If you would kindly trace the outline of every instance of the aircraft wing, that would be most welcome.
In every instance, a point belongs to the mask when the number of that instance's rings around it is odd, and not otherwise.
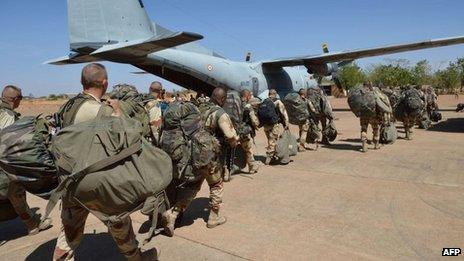
[[[74,53],[67,56],[45,62],[45,64],[63,65],[81,63],[92,62],[104,60],[112,60],[117,61],[120,59],[132,59],[145,56],[151,53],[199,40],[203,38],[201,35],[188,32],[177,32],[164,35],[151,37],[152,38],[131,41],[114,44],[108,44],[103,46],[89,54]]]
[[[356,59],[402,52],[431,48],[460,44],[464,44],[464,36],[460,36],[458,37],[454,37],[428,40],[419,42],[395,45],[391,45],[380,47],[355,50],[351,51],[337,52],[332,52],[319,55],[309,56],[305,56],[272,60],[263,62],[263,66],[278,67],[286,67],[316,64],[325,64],[335,62],[347,61]]]

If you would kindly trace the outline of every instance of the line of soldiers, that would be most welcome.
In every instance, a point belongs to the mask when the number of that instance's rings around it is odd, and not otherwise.
[[[208,104],[208,109],[202,113],[203,124],[206,130],[220,141],[221,154],[225,153],[224,148],[241,146],[245,152],[249,173],[253,174],[258,172],[259,166],[255,159],[254,150],[254,140],[255,132],[262,126],[268,140],[265,163],[269,165],[276,155],[276,145],[279,138],[285,130],[289,130],[289,120],[284,104],[279,100],[276,90],[270,90],[269,99],[274,105],[279,116],[279,120],[272,124],[261,124],[256,111],[258,104],[249,90],[245,90],[240,93],[241,100],[244,105],[244,121],[253,131],[246,135],[239,136],[229,116],[222,107],[226,101],[227,92],[221,88],[215,88],[209,100],[205,96],[201,96],[195,101],[199,104]],[[63,127],[92,120],[98,115],[122,117],[121,103],[117,100],[103,98],[107,92],[108,84],[108,75],[105,67],[97,63],[92,63],[83,68],[81,77],[82,93],[71,99],[61,107],[60,112]],[[186,184],[178,189],[177,194],[171,209],[162,214],[162,222],[165,232],[169,236],[173,236],[176,219],[186,210],[200,189],[204,179],[208,183],[210,190],[210,196],[209,200],[210,212],[206,226],[212,228],[226,223],[227,219],[221,213],[224,190],[224,174],[227,168],[218,156],[218,161],[196,171],[203,177],[197,181]],[[75,250],[82,240],[86,221],[89,211],[68,198],[63,198],[61,208],[61,225],[53,256],[53,260],[73,260]],[[154,260],[157,255],[156,249],[142,252],[136,239],[131,220],[129,216],[120,223],[108,225],[108,230],[122,254],[129,260]],[[17,212],[28,228],[30,234],[35,234],[52,226],[52,219],[47,219],[40,223],[40,216],[33,215],[26,201],[26,192],[19,184],[10,183],[8,193],[8,197]],[[158,144],[159,132],[163,125],[163,112],[165,104],[163,97],[164,90],[160,82],[153,82],[149,89],[150,99],[144,104],[148,116],[154,144]],[[0,106],[0,129],[4,128],[18,119],[20,115],[14,111],[19,105],[22,97],[20,88],[12,86],[6,86],[2,94],[2,102]],[[300,125],[300,151],[306,150],[306,134],[311,127],[317,129],[317,116]],[[313,113],[317,113],[311,101],[307,99],[308,105]],[[301,90],[300,95],[306,100],[305,90]],[[322,135],[316,139],[316,144],[323,140]]]

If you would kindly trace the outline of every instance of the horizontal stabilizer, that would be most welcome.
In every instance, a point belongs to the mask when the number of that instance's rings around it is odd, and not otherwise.
[[[319,55],[295,57],[272,60],[263,62],[263,66],[278,67],[285,67],[316,64],[323,64],[335,62],[346,61],[369,57],[416,50],[454,45],[460,44],[464,44],[464,36],[460,36],[458,37],[454,37],[428,40],[424,41],[411,43],[371,48],[340,52],[332,52]]]
[[[80,63],[94,62],[101,61],[98,57],[94,57],[89,55],[81,54],[74,53],[67,56],[65,56],[55,59],[44,62],[44,64],[61,65],[79,64]]]
[[[140,57],[145,56],[151,53],[191,42],[202,39],[204,37],[195,33],[183,32],[179,32],[167,35],[155,36],[151,38],[144,40],[137,40],[115,44],[110,45],[106,45],[91,53],[91,55],[99,56],[112,55],[110,56],[117,55],[128,56],[135,57],[133,56]]]
[[[199,40],[203,38],[203,36],[194,33],[184,32],[179,32],[166,35],[161,35],[142,40],[136,40],[120,43],[104,45],[89,54],[80,54],[76,53],[63,57],[45,62],[47,64],[60,65],[64,65],[82,63],[93,62],[105,60],[109,60],[117,62],[120,61],[126,61],[146,56],[151,53]],[[85,49],[85,45],[79,48]]]

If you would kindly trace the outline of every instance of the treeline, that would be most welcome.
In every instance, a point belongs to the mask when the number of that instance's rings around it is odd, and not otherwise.
[[[444,94],[449,93],[462,92],[464,84],[464,58],[458,58],[456,61],[450,62],[446,68],[434,71],[427,60],[422,60],[411,66],[409,61],[401,59],[382,64],[376,64],[364,69],[360,68],[355,62],[340,69],[339,78],[343,88],[348,89],[363,83],[365,81],[369,81],[378,86],[386,86],[393,87],[411,85],[430,85],[434,87],[438,93]]]

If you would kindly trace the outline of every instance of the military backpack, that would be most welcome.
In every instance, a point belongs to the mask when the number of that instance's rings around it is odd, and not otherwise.
[[[356,87],[351,89],[350,90],[348,96],[348,103],[351,110],[357,117],[376,117],[376,97],[374,91],[368,89],[364,87]]]
[[[57,170],[53,158],[48,149],[51,136],[51,126],[49,121],[39,116],[35,117],[25,117],[18,120],[16,122],[0,131],[0,167],[5,172],[9,179],[21,183],[27,191],[41,197],[47,198],[53,189],[58,185],[58,181]]]
[[[226,100],[223,106],[224,111],[228,114],[232,122],[237,133],[240,137],[244,137],[252,133],[252,127],[245,123],[244,119],[245,109],[241,99],[240,95],[237,91],[233,90],[228,90],[227,93]]]
[[[308,102],[301,97],[298,93],[289,93],[289,94],[285,96],[283,102],[287,111],[289,119],[290,124],[298,125],[303,123],[308,120],[309,117]]]
[[[259,105],[258,112],[258,118],[259,120],[261,125],[273,125],[279,123],[280,119],[279,113],[278,112],[273,100],[269,98],[267,98]]]
[[[62,181],[52,195],[47,206],[44,218],[48,216],[60,198],[80,205],[89,211],[106,224],[119,223],[132,213],[138,210],[151,217],[152,223],[148,236],[148,240],[152,237],[155,230],[158,214],[170,207],[164,190],[172,180],[172,167],[171,160],[166,153],[150,144],[142,135],[142,126],[138,121],[122,117],[106,117],[100,114],[93,120],[72,125],[61,130],[52,140],[50,150],[54,156]]]

